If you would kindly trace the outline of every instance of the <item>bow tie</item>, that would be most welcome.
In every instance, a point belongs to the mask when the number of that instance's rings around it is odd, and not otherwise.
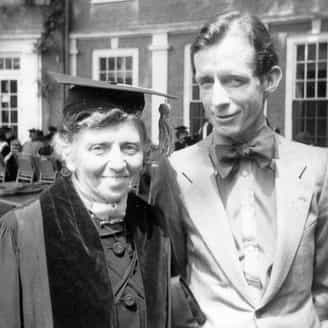
[[[240,160],[246,159],[255,161],[258,166],[262,168],[269,167],[274,168],[272,160],[277,157],[276,151],[277,149],[275,135],[270,129],[266,127],[254,138],[250,141],[244,144],[220,145],[216,145],[213,150],[210,154],[214,163],[216,163],[217,169],[221,177],[224,178],[228,176],[231,172],[235,172],[239,167]]]

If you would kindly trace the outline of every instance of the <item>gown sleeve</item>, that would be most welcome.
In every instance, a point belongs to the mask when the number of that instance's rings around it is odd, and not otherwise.
[[[21,328],[20,298],[20,291],[18,258],[17,237],[17,221],[14,212],[11,211],[4,215],[0,220],[0,296],[0,327],[13,328]]]

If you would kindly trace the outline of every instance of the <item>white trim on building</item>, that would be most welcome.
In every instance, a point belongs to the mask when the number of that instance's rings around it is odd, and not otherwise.
[[[168,79],[168,52],[169,48],[168,41],[168,33],[154,33],[152,36],[152,43],[149,47],[149,49],[152,53],[152,88],[163,93],[167,93]],[[158,109],[160,104],[166,101],[166,99],[162,97],[158,96],[152,96],[151,127],[151,139],[153,143],[158,144],[158,127],[159,113]]]
[[[139,53],[137,48],[119,48],[115,49],[97,49],[93,50],[92,59],[92,78],[98,80],[99,78],[99,58],[104,57],[121,57],[130,56],[133,58],[132,71],[132,85],[138,85],[139,75]]]
[[[41,59],[39,55],[35,50],[35,44],[40,35],[32,34],[34,35],[8,36],[2,35],[0,38],[0,56],[3,57],[13,57],[12,56],[20,58],[20,70],[0,70],[0,79],[13,79],[17,80],[18,88],[18,138],[23,142],[28,139],[28,130],[32,128],[42,129],[42,103],[41,94],[39,90],[39,84],[41,81]]]
[[[295,90],[294,86],[295,82],[296,58],[296,48],[298,44],[304,44],[314,42],[324,41],[328,42],[328,33],[321,33],[319,34],[303,34],[291,35],[287,37],[287,45],[286,52],[287,50],[286,65],[286,77],[285,100],[285,135],[288,139],[292,139],[292,130],[293,126],[292,117],[292,103],[295,96]]]
[[[184,48],[184,86],[183,107],[183,125],[189,128],[190,126],[190,103],[192,99],[192,71],[191,66],[190,49],[191,45],[187,44]]]

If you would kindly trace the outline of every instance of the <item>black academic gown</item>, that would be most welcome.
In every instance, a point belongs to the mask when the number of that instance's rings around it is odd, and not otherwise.
[[[42,194],[39,200],[24,208],[7,213],[1,220],[0,233],[0,328],[20,328],[24,322],[24,328],[54,327],[58,328],[87,327],[107,328],[116,326],[113,319],[113,294],[103,249],[95,226],[72,185],[70,178],[60,178],[55,184]],[[125,218],[128,230],[132,234],[140,263],[146,302],[147,327],[169,327],[169,299],[168,284],[170,255],[169,244],[158,211],[131,193],[128,198],[127,211]]]

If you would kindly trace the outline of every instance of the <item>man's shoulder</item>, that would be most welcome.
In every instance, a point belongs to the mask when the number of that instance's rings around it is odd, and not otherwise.
[[[169,159],[170,163],[175,167],[175,166],[179,166],[185,164],[188,166],[195,164],[197,162],[205,156],[207,157],[208,151],[208,141],[205,139],[190,146],[188,146],[180,150],[178,150],[172,153]]]
[[[293,163],[300,163],[313,172],[324,172],[328,166],[328,149],[326,148],[310,145],[305,144],[287,139],[283,137],[279,136],[278,141],[279,157],[285,162],[290,164]]]
[[[292,158],[299,159],[300,158],[304,160],[314,161],[318,160],[321,161],[322,159],[327,157],[328,153],[328,149],[326,148],[310,145],[305,144],[285,138],[286,137],[279,136],[278,139],[279,155],[283,156],[287,156]]]

